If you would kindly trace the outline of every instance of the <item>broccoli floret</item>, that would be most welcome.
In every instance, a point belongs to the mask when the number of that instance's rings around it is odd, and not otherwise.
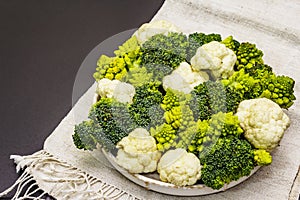
[[[201,179],[205,185],[214,189],[218,189],[222,188],[225,184],[230,182],[234,180],[237,180],[241,177],[249,175],[251,171],[255,166],[254,161],[254,155],[250,143],[246,140],[237,138],[237,137],[230,136],[223,138],[219,138],[215,145],[205,155],[200,157],[200,161],[203,166],[201,173]]]
[[[152,63],[147,63],[144,65],[147,70],[147,72],[152,74],[152,81],[157,81],[162,82],[162,79],[166,76],[172,73],[173,69],[171,66],[167,65]]]
[[[265,150],[259,149],[255,149],[254,152],[254,160],[256,165],[262,165],[260,166],[267,165],[268,165],[272,163],[272,157],[270,153]]]
[[[93,105],[88,117],[98,123],[103,130],[103,132],[108,140],[112,142],[115,146],[121,139],[129,134],[136,126],[129,113],[127,104],[121,103],[113,99],[109,98],[101,98],[98,102]]]
[[[226,47],[230,49],[236,54],[237,54],[238,49],[240,45],[240,44],[237,40],[233,39],[233,36],[228,36],[228,37],[221,41],[221,43],[225,44]]]
[[[141,63],[147,67],[147,63],[168,66],[174,69],[182,62],[186,60],[186,51],[188,44],[187,38],[184,34],[180,33],[171,32],[167,35],[161,34],[157,34],[153,36],[142,45]]]
[[[222,35],[213,33],[209,34],[200,33],[194,32],[196,33],[189,34],[188,38],[189,46],[187,50],[187,60],[190,61],[191,59],[195,54],[198,48],[204,44],[208,43],[212,41],[216,41],[220,42],[221,40],[221,36]]]
[[[75,126],[74,133],[72,136],[73,137],[73,141],[75,145],[78,149],[91,150],[96,149],[96,145],[98,144],[102,146],[103,148],[108,149],[112,149],[114,148],[114,144],[108,139],[103,131],[103,130],[99,125],[98,123],[92,120],[87,120],[89,121],[84,121],[81,123]]]
[[[230,135],[239,138],[243,132],[243,129],[240,127],[238,117],[234,115],[233,114],[232,112],[226,113],[219,112],[219,113],[212,115],[211,119],[207,120],[200,121],[200,119],[197,123],[197,130],[194,134],[191,141],[189,142],[188,151],[193,153],[198,156],[202,156],[201,155],[204,151],[208,151],[208,148],[213,145],[214,145],[218,138],[226,137]]]
[[[138,87],[136,87],[136,93],[134,97],[133,98],[133,103],[129,106],[130,114],[134,120],[137,125],[146,129],[149,130],[151,126],[155,126],[162,123],[163,114],[163,110],[161,109],[160,105],[163,99],[163,95],[162,94],[159,90],[160,84],[157,82],[150,82]]]
[[[177,135],[177,131],[169,124],[164,123],[154,128],[152,127],[150,130],[151,136],[152,136],[156,139],[157,143],[157,149],[160,151],[164,151],[169,149],[170,148],[175,146],[176,145],[176,141],[178,137]]]
[[[219,112],[235,112],[237,108],[240,101],[242,100],[239,94],[230,88],[225,86],[219,82],[207,81],[195,87],[193,91],[191,92],[192,96],[192,100],[190,102],[190,107],[193,111],[195,120],[201,120],[210,119],[211,115]]]
[[[235,66],[235,70],[239,70],[243,68],[248,64],[250,63],[253,64],[263,64],[264,62],[262,58],[263,56],[263,52],[257,48],[255,44],[252,44],[247,42],[245,43],[241,43],[236,53],[237,57],[237,61]]]

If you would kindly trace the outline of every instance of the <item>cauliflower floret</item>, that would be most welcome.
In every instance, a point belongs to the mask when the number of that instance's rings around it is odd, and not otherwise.
[[[123,138],[117,145],[117,148],[119,148],[116,159],[117,163],[121,166],[126,169],[131,173],[146,173],[155,171],[157,167],[157,163],[161,156],[161,153],[157,150],[156,145],[155,139],[151,136],[148,131],[142,128],[137,128],[131,132],[128,136]]]
[[[289,126],[290,122],[289,118],[283,111],[278,104],[266,98],[259,98],[255,99],[245,100],[240,103],[238,107],[236,115],[237,115],[241,126],[244,130],[244,134],[246,139],[256,148],[263,149],[270,151],[276,147],[279,143],[284,133],[285,129]]]
[[[164,20],[157,20],[159,21],[155,21],[148,23],[143,24],[134,34],[136,37],[139,43],[141,44],[143,43],[153,36],[157,34],[162,34],[166,35],[170,32],[182,32],[178,27],[168,21]]]
[[[208,74],[205,72],[199,71],[197,72],[192,70],[191,66],[186,62],[182,62],[178,67],[178,68],[174,70],[171,74],[164,77],[163,80],[163,86],[165,90],[169,88],[186,93],[187,94],[191,92],[195,86],[196,86],[208,80],[209,78]]]
[[[200,178],[201,176],[201,167],[199,159],[193,154],[186,151],[186,150],[179,148],[178,149],[172,150],[167,151],[161,158],[158,164],[157,170],[160,175],[160,179],[165,182],[168,182],[178,186],[194,185]]]
[[[99,79],[96,92],[102,97],[113,98],[122,103],[132,103],[133,96],[135,95],[135,89],[131,84],[119,81],[120,80],[112,80],[105,78],[104,78],[100,80]]]
[[[215,41],[212,41],[212,42],[205,44],[198,48],[196,53],[191,59],[191,64],[193,69],[198,71],[203,70],[211,70],[212,74],[216,79],[221,78],[227,78],[232,75],[233,71],[233,68],[236,62],[237,58],[234,52],[223,44],[219,42]]]

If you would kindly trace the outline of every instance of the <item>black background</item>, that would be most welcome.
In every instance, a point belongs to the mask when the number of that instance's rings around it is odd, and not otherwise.
[[[10,154],[25,155],[31,154],[43,148],[44,141],[72,107],[72,91],[76,73],[87,54],[98,44],[107,38],[120,32],[139,27],[143,22],[148,22],[162,5],[163,0],[149,0],[145,1],[137,0],[0,0],[0,117],[0,193],[14,182],[18,176],[15,172],[15,166],[9,158]]]

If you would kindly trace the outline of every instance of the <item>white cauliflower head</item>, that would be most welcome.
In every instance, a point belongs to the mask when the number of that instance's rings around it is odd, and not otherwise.
[[[153,36],[157,34],[162,34],[166,35],[170,32],[182,32],[178,27],[168,21],[164,20],[159,20],[157,21],[151,21],[153,22],[143,24],[134,34],[136,37],[139,43],[142,44]]]
[[[133,96],[135,95],[135,88],[131,84],[119,81],[120,80],[112,80],[105,78],[104,78],[100,80],[99,79],[96,92],[102,97],[113,98],[122,103],[132,103]]]
[[[216,79],[221,78],[227,78],[232,75],[233,71],[233,68],[236,62],[237,58],[234,52],[223,44],[219,42],[215,41],[212,41],[212,42],[205,44],[198,48],[196,53],[191,59],[191,64],[193,69],[198,71],[203,70],[209,70],[213,73],[212,74]]]
[[[178,186],[194,185],[200,178],[201,176],[201,167],[199,159],[193,154],[186,151],[186,150],[179,148],[178,149],[172,150],[167,151],[161,158],[158,164],[157,170],[160,175],[160,179],[165,182],[168,182]]]
[[[161,153],[157,149],[155,139],[150,135],[148,131],[142,128],[137,128],[131,132],[128,136],[123,138],[117,145],[118,151],[116,159],[117,163],[121,166],[126,169],[131,173],[145,173],[152,172],[156,170],[158,161],[161,157]]]
[[[174,70],[171,74],[164,77],[163,80],[163,85],[164,89],[170,88],[187,94],[191,92],[195,86],[196,86],[208,80],[209,78],[208,74],[206,72],[198,71],[193,71],[190,65],[186,62],[182,62],[178,67],[178,68]]]
[[[245,100],[240,103],[238,107],[236,115],[237,115],[241,126],[244,130],[244,134],[246,139],[256,148],[263,149],[270,151],[276,147],[279,143],[284,133],[285,129],[289,126],[290,122],[288,117],[279,106],[274,102],[266,98],[259,98],[255,99]]]

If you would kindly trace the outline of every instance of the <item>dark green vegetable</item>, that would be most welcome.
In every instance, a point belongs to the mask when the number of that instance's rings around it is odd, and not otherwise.
[[[133,102],[129,107],[130,115],[137,125],[137,126],[145,128],[149,131],[150,127],[155,126],[162,123],[163,114],[163,110],[161,109],[160,104],[163,100],[163,96],[161,92],[159,91],[160,83],[156,82],[150,82],[138,87],[136,87],[136,93],[134,97],[133,98]]]
[[[207,81],[195,87],[193,91],[191,92],[192,96],[192,100],[190,102],[190,107],[193,111],[195,120],[201,120],[210,119],[211,115],[219,112],[235,112],[239,104],[242,99],[240,98],[239,94],[235,92],[235,91],[228,87],[224,87],[224,85],[219,82]]]
[[[129,113],[129,110],[127,104],[120,103],[113,99],[109,98],[102,98],[95,104],[94,104],[90,112],[89,117],[93,120],[98,123],[103,130],[103,132],[108,140],[115,144],[120,141],[123,137],[127,136],[136,126],[134,122]]]
[[[81,123],[75,126],[74,133],[72,136],[74,144],[78,149],[91,150],[96,149],[97,144],[101,145],[103,148],[111,150],[111,149],[115,148],[115,145],[107,138],[105,133],[104,133],[102,128],[100,127],[98,123],[92,120],[87,120],[89,121],[84,121]]]
[[[201,173],[201,179],[205,185],[214,189],[218,189],[223,188],[224,184],[229,183],[234,180],[237,180],[242,177],[249,175],[251,171],[254,167],[254,155],[250,143],[246,140],[231,136],[223,138],[219,138],[215,145],[213,145],[211,149],[205,155],[200,157],[200,161],[203,166]]]
[[[173,69],[177,68],[180,63],[186,60],[186,51],[188,44],[187,38],[183,33],[178,33],[170,32],[167,36],[162,34],[158,34],[153,36],[142,45],[141,64],[147,67],[147,64],[155,64],[161,66],[161,65],[169,67]],[[157,70],[152,67],[155,71]]]

